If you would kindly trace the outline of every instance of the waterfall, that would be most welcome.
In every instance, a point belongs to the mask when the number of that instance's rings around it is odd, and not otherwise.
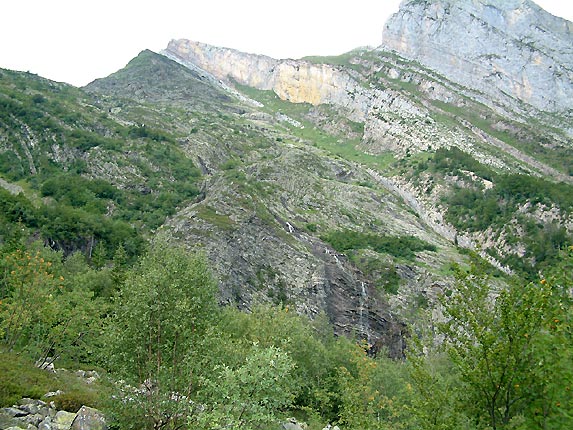
[[[361,289],[360,293],[359,302],[359,324],[361,332],[362,337],[366,339],[369,345],[370,343],[370,331],[368,315],[368,295],[366,286],[366,282],[360,282]]]

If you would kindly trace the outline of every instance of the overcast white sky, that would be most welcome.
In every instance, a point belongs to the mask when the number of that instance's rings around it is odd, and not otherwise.
[[[79,86],[120,69],[143,49],[161,51],[172,38],[183,38],[270,56],[277,58],[298,58],[309,55],[334,55],[343,53],[359,46],[380,44],[382,27],[388,16],[397,10],[400,0],[293,0],[283,1],[259,0],[1,0],[0,13],[0,67],[33,72],[50,79],[67,82]],[[553,14],[573,21],[573,0],[535,0],[538,4]]]

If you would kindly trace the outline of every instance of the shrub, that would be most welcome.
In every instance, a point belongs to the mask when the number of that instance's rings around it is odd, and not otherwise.
[[[94,390],[86,388],[81,389],[77,388],[63,393],[52,398],[58,410],[64,410],[68,412],[76,413],[82,406],[97,407],[99,404],[99,394]]]

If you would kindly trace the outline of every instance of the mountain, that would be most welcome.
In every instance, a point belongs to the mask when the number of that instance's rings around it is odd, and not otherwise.
[[[419,1],[403,1],[398,13],[392,16],[384,26],[382,43],[384,47],[398,52],[405,57],[418,61],[445,75],[457,83],[483,92],[494,103],[498,103],[513,110],[536,110],[559,113],[570,120],[572,111],[573,88],[570,83],[573,79],[573,23],[551,15],[529,0],[487,1],[461,0]]]
[[[422,32],[416,37],[402,27],[424,21],[419,16],[450,5],[451,13],[437,18],[443,31],[454,25],[453,33],[463,27],[467,40],[482,40],[483,50],[515,45],[516,34],[525,32],[531,22],[541,22],[556,33],[555,38],[567,38],[568,22],[552,17],[530,2],[505,3],[496,10],[491,2],[434,2],[406,1],[385,26],[385,44],[374,50],[356,50],[339,57],[278,60],[185,40],[172,40],[163,54],[190,67],[200,68],[217,79],[252,92],[249,88],[272,92],[282,100],[309,106],[311,122],[335,133],[344,133],[343,118],[359,123],[364,128],[355,147],[362,155],[391,157],[399,168],[378,170],[387,188],[399,193],[434,232],[466,248],[483,250],[494,264],[508,272],[515,269],[532,274],[547,254],[570,234],[570,200],[566,198],[571,180],[572,149],[567,109],[544,111],[534,105],[535,99],[519,99],[520,93],[509,95],[502,81],[497,88],[479,79],[462,78],[463,68],[451,73],[412,58],[411,52],[433,42],[434,32]],[[477,16],[490,19],[494,9],[507,18],[513,13],[523,17],[524,22],[505,26],[491,37],[483,34],[483,25]],[[531,79],[530,85],[536,94],[568,93],[571,84],[553,79]],[[562,43],[553,45],[552,57],[559,67],[568,68],[567,46]],[[513,54],[507,58],[517,68],[527,60],[523,55]],[[456,44],[449,44],[452,57],[470,58],[462,52],[456,53]],[[538,45],[548,47],[547,36]],[[436,53],[433,60],[437,65],[441,58]],[[491,88],[491,96],[485,93],[484,87]],[[404,42],[401,52],[397,39]],[[494,93],[507,95],[496,99]],[[550,244],[546,250],[539,242]]]
[[[489,261],[502,284],[506,272],[532,280],[553,264],[560,247],[572,242],[573,216],[573,152],[570,124],[570,47],[566,42],[571,24],[548,15],[529,1],[498,2],[478,0],[454,2],[405,1],[384,28],[384,45],[375,49],[358,49],[337,57],[311,57],[299,60],[280,60],[185,40],[172,40],[161,55],[145,50],[118,72],[78,89],[24,73],[0,71],[0,164],[3,186],[20,195],[2,194],[5,207],[3,240],[15,234],[20,221],[45,243],[68,254],[78,249],[91,256],[99,243],[109,259],[120,244],[136,257],[143,239],[152,237],[158,229],[169,229],[185,246],[206,252],[220,286],[221,302],[247,310],[261,302],[278,304],[313,317],[325,312],[338,333],[355,334],[394,357],[402,356],[407,323],[435,317],[436,298],[452,283],[452,264],[468,264],[474,251]],[[469,40],[462,46],[449,44],[443,56],[436,48],[449,33],[453,40]],[[534,57],[516,40],[533,33]],[[498,81],[482,74],[487,67],[504,69]],[[530,70],[530,58],[542,57],[540,67]],[[545,30],[539,34],[530,29],[535,21]],[[514,83],[528,81],[528,91]],[[473,66],[481,73],[471,78]]]

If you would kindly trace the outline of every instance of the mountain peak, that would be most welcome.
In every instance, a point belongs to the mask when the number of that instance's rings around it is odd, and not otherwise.
[[[464,0],[460,1],[446,0],[435,1],[417,0],[405,0],[400,6],[399,11],[388,20],[384,28],[382,45],[403,55],[421,62],[448,76],[459,83],[471,87],[478,85],[480,90],[502,103],[510,103],[509,97],[528,104],[542,111],[566,111],[570,109],[573,89],[568,83],[573,79],[573,23],[551,15],[530,0]]]

